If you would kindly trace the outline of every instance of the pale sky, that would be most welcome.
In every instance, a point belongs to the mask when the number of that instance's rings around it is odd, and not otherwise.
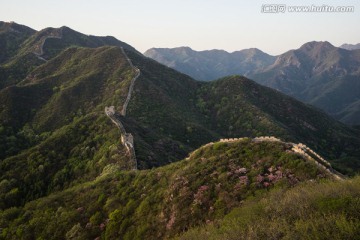
[[[14,21],[38,30],[48,27],[56,27],[67,26],[77,31],[87,34],[104,36],[111,35],[131,45],[142,52],[152,47],[173,47],[188,46],[196,50],[223,49],[230,52],[247,48],[255,47],[274,55],[280,54],[290,49],[298,48],[303,44],[310,41],[328,41],[337,46],[346,43],[360,43],[360,0],[307,0],[303,1],[285,0],[162,0],[0,0],[0,21]],[[296,5],[319,6],[325,5],[332,6],[354,6],[354,13],[334,13],[324,12],[320,13],[288,12],[287,7]],[[261,13],[263,4],[286,4],[286,9],[285,13]]]

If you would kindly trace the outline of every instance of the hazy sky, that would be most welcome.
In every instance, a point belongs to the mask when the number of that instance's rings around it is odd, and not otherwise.
[[[231,52],[247,48],[256,47],[270,54],[279,54],[291,49],[300,47],[303,43],[314,40],[319,41],[327,40],[336,46],[346,43],[360,43],[360,0],[308,0],[302,1],[284,0],[164,0],[6,0],[0,0],[0,21],[14,21],[28,26],[38,30],[48,27],[59,27],[64,25],[86,34],[99,35],[111,35],[133,46],[142,52],[152,47],[170,47],[189,46],[195,50],[216,49],[223,49]],[[333,6],[354,6],[356,10],[352,13],[307,13],[303,12],[291,13],[286,10],[285,13],[261,13],[263,4],[284,4],[288,6],[297,5],[320,6],[324,5]]]

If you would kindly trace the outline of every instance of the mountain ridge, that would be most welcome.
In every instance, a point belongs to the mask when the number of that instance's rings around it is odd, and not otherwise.
[[[345,44],[347,43],[343,44],[340,46],[338,47],[349,50],[353,50],[360,49],[360,43],[354,44]]]
[[[360,50],[354,50],[350,51],[342,48],[337,48],[327,41],[321,42],[314,41],[303,44],[300,48],[288,51],[278,56],[271,56],[262,52],[258,52],[252,56],[244,50],[231,54],[237,54],[237,58],[231,58],[229,53],[219,57],[214,50],[197,52],[192,50],[191,56],[184,60],[176,51],[178,49],[151,49],[143,54],[154,59],[164,64],[199,80],[211,80],[228,75],[239,74],[250,78],[263,85],[271,87],[300,100],[318,107],[337,119],[345,123],[352,125],[356,125],[360,123],[359,113],[360,107],[357,102],[360,90],[357,79],[360,75],[360,71],[359,67],[360,61]]]

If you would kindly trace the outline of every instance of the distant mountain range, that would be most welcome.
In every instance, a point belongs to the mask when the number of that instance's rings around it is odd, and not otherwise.
[[[335,47],[327,42],[309,42],[295,50],[291,50],[278,56],[271,56],[257,49],[248,49],[230,53],[221,50],[195,51],[185,47],[170,49],[149,49],[144,55],[195,78],[199,80],[212,80],[223,76],[237,74],[246,76],[263,85],[271,87],[305,102],[320,108],[337,119],[345,123],[355,125],[360,124],[360,50],[349,50]]]
[[[238,51],[231,53],[229,53],[223,50],[210,50],[197,52],[188,47],[181,47],[170,49],[162,48],[153,48],[146,51],[144,55],[153,59],[169,67],[173,68],[190,76],[198,80],[203,80],[207,81],[217,79],[221,77],[232,75],[238,75],[236,74],[247,76],[260,70],[258,69],[264,69],[274,63],[276,59],[276,57],[267,54],[255,48]]]
[[[236,207],[241,207],[245,201],[267,196],[270,191],[286,191],[302,181],[312,184],[320,179],[332,179],[331,171],[310,158],[320,159],[314,151],[308,151],[307,156],[302,153],[307,147],[293,149],[295,143],[304,143],[330,162],[333,168],[344,174],[353,175],[360,171],[360,130],[341,123],[316,108],[242,76],[229,76],[210,82],[201,82],[144,56],[131,46],[112,37],[89,36],[65,27],[36,31],[18,24],[0,22],[0,219],[1,239],[167,239],[206,222],[220,220]],[[120,131],[103,111],[109,106],[113,106],[119,120],[133,137],[137,169],[129,168],[131,156],[121,141]],[[237,54],[252,60],[252,64],[240,63],[255,75],[255,69],[281,65],[278,59],[253,49]],[[345,192],[341,192],[346,200],[332,209],[345,221],[355,219],[358,207],[350,208],[357,203]],[[330,196],[321,201],[312,204],[322,218],[330,212],[324,207],[333,204]],[[284,141],[256,141],[253,137],[274,136]],[[349,189],[350,181],[345,181],[338,189]],[[119,114],[127,101],[126,116]],[[292,58],[290,66],[299,62]],[[352,234],[341,234],[351,238],[356,232]],[[228,138],[242,138],[236,141]],[[129,101],[129,91],[133,92]]]
[[[349,50],[353,50],[360,49],[360,43],[356,44],[344,44],[339,47],[340,48],[346,49]]]

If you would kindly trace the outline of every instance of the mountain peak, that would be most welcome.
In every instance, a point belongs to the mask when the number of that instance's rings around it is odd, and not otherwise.
[[[170,48],[151,48],[144,52],[145,57],[146,56],[150,54],[151,55],[160,53],[163,54],[168,52],[172,52],[176,54],[184,55],[186,56],[191,54],[195,51],[194,50],[187,46],[180,46],[182,47]]]
[[[69,27],[64,25],[65,26],[62,26],[58,28],[53,28],[58,31],[62,31],[64,33],[71,33],[69,34],[74,33],[72,34],[87,35],[82,33],[81,33]]]
[[[301,50],[310,51],[323,50],[329,50],[336,47],[329,42],[327,41],[313,41],[304,44],[298,49]]]
[[[187,46],[183,46],[175,48],[174,49],[175,52],[180,54],[189,55],[193,53],[194,51],[193,49]]]
[[[232,53],[239,53],[244,54],[248,57],[253,57],[258,55],[259,56],[271,56],[257,48],[247,48],[249,49],[245,49],[238,51]]]
[[[263,53],[260,49],[256,48],[247,48],[249,49],[244,49],[244,51],[247,51],[253,53]]]
[[[179,46],[181,47],[177,47],[173,49],[184,50],[189,51],[193,51],[193,49],[187,46]]]

